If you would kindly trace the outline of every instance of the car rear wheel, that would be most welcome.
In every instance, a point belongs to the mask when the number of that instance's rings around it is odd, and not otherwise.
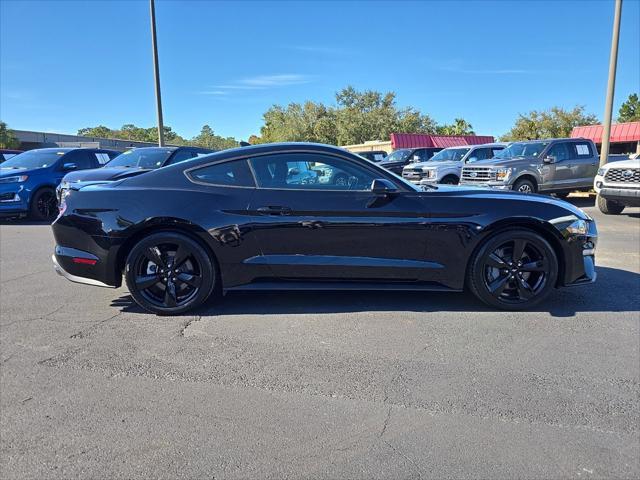
[[[507,310],[521,310],[530,308],[546,298],[557,283],[558,267],[557,258],[553,249],[543,237],[529,230],[519,229],[506,231],[490,238],[481,246],[472,259],[468,273],[468,284],[472,292],[481,300],[491,306]]]
[[[51,221],[58,215],[58,206],[54,189],[48,188],[42,188],[36,192],[31,201],[30,210],[30,217],[35,220],[44,221]]]
[[[202,246],[197,242],[185,235],[178,233],[167,232],[150,235],[134,246],[127,258],[125,268],[125,278],[128,289],[136,303],[146,310],[161,315],[174,315],[186,312],[203,304],[211,294],[217,281],[217,274],[215,264]]]
[[[516,181],[513,187],[513,190],[518,192],[527,194],[532,193],[536,193],[536,188],[533,182],[529,180],[525,179],[521,179]]]
[[[603,213],[609,215],[615,215],[620,214],[624,210],[625,206],[607,199],[598,194],[596,202],[599,210]]]

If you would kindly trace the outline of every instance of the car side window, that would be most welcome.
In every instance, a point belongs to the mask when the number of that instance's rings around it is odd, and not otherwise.
[[[238,187],[255,187],[253,176],[245,159],[241,159],[214,164],[193,170],[188,173],[188,177],[193,181],[212,185]]]
[[[556,162],[560,162],[571,158],[568,142],[561,142],[554,145],[549,149],[548,156],[554,157]]]
[[[593,156],[590,144],[586,142],[577,142],[572,144],[572,158],[589,158]]]
[[[194,152],[188,149],[184,149],[178,151],[173,154],[171,158],[167,163],[167,165],[172,165],[195,157]]]
[[[115,157],[111,156],[111,158],[108,153],[104,152],[95,152],[94,155],[96,159],[98,165],[95,166],[101,166],[105,164],[113,158]]]
[[[85,150],[80,149],[68,153],[62,160],[62,165],[72,163],[76,165],[76,169],[78,170],[94,168],[97,167],[95,157],[93,157],[93,153]]]
[[[504,150],[504,147],[492,147],[492,156],[491,158],[495,157],[500,151]]]
[[[364,191],[370,190],[373,180],[378,177],[372,172],[354,162],[333,156],[307,153],[288,153],[284,154],[267,155],[251,158],[250,163],[255,175],[259,188],[322,190],[341,190]]]

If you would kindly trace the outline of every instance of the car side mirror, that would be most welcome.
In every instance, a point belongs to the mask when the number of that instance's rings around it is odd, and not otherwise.
[[[413,155],[412,160],[412,162],[420,162],[421,158],[419,155]]]
[[[556,162],[556,158],[553,156],[550,155],[543,158],[543,162],[547,164],[551,164]]]
[[[374,179],[371,186],[371,190],[373,194],[378,195],[385,195],[396,192],[398,187],[390,181],[386,179]]]
[[[63,163],[62,170],[65,171],[69,171],[76,170],[77,168],[77,164],[73,163],[65,163],[64,165]]]
[[[469,158],[468,157],[467,162],[474,162],[478,160],[478,158],[474,156]]]

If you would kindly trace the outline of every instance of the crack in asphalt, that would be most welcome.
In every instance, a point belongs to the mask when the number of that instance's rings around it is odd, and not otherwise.
[[[96,322],[87,328],[79,331],[72,335],[68,338],[74,339],[81,338],[85,338],[93,333],[103,324],[109,321],[114,319],[119,316],[124,312],[121,311],[103,320]]]
[[[184,337],[186,329],[190,327],[192,324],[197,322],[201,320],[201,315],[196,316],[190,320],[184,323],[178,334],[180,337]]]
[[[45,270],[34,272],[20,276],[16,277],[6,280],[1,281],[0,284],[1,285],[18,280],[31,276],[40,274],[45,273],[51,271],[48,269],[46,270]]]
[[[379,434],[378,433],[378,438],[382,438],[386,431],[391,417],[393,405],[391,405],[388,410],[387,415],[383,423],[382,428]]]
[[[1,328],[13,325],[13,324],[30,322],[39,320],[43,320],[56,313],[67,305],[63,304],[51,311],[39,317],[28,319],[20,319],[9,322],[4,324],[0,324],[0,328]]]

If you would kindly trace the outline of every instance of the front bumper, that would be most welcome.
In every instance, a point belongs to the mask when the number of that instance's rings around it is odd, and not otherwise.
[[[0,185],[0,217],[20,216],[28,213],[29,207],[29,197],[28,192],[24,189],[24,184],[18,183],[14,183],[12,184]]]
[[[604,198],[629,206],[640,206],[640,186],[635,188],[628,188],[612,187],[605,184],[600,187],[599,195]]]
[[[588,231],[582,235],[567,235],[563,233],[565,237],[564,260],[564,274],[561,286],[576,286],[593,283],[597,280],[597,274],[595,266],[595,253],[598,241],[598,232],[594,221],[588,221]]]
[[[500,182],[477,182],[461,180],[458,185],[462,185],[478,187],[482,187],[500,190],[511,190],[513,186]]]

